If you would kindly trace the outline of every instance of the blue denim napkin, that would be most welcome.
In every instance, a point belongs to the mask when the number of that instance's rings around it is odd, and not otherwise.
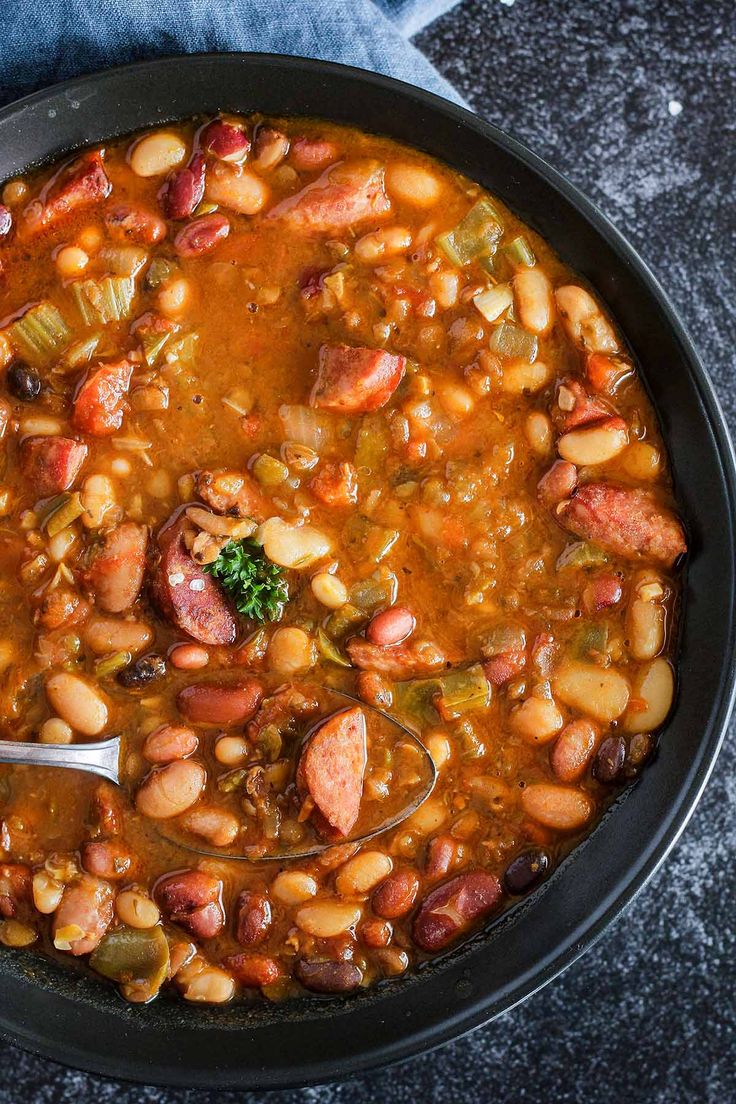
[[[308,56],[352,64],[406,80],[457,101],[461,98],[409,41],[409,36],[451,7],[457,0],[199,0],[0,0],[0,103],[6,103],[37,88],[96,69],[157,56],[218,50],[261,51]]]

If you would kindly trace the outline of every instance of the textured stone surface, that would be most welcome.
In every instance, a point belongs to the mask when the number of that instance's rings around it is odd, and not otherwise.
[[[732,0],[577,0],[467,0],[460,8],[423,33],[416,42],[480,113],[526,142],[588,193],[638,247],[674,300],[711,372],[732,427],[736,429],[734,180],[736,176],[734,125],[736,27]],[[736,856],[736,754],[729,740],[699,808],[667,863],[592,951],[540,994],[493,1024],[421,1060],[346,1084],[270,1096],[278,1104],[370,1104],[377,1100],[411,1104],[418,1100],[540,1104],[623,1102],[725,1104],[736,1099]],[[254,1094],[216,1094],[132,1088],[70,1072],[0,1045],[0,1104],[216,1104],[255,1102]]]

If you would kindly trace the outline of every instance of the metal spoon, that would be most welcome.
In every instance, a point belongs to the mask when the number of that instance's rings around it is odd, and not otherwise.
[[[339,845],[364,842],[396,827],[418,810],[432,792],[437,779],[436,767],[426,748],[413,732],[390,715],[347,694],[329,687],[324,687],[332,694],[358,705],[364,710],[378,715],[398,729],[404,739],[408,738],[421,753],[421,760],[426,776],[422,785],[399,811],[359,835],[313,843],[300,849],[281,848],[267,854],[253,847],[239,854],[223,849],[199,847],[188,841],[184,833],[165,831],[160,822],[156,822],[156,829],[162,837],[180,847],[206,856],[253,862],[281,861],[309,857]],[[121,741],[118,735],[100,742],[62,745],[0,740],[0,763],[73,769],[100,776],[122,788],[121,775]]]

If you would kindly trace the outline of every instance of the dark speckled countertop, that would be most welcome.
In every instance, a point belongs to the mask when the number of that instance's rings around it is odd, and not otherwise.
[[[732,0],[469,0],[422,33],[416,42],[478,112],[531,146],[585,191],[625,233],[665,286],[691,333],[718,390],[732,433],[736,427],[736,263],[736,134],[736,9]],[[736,754],[732,732],[697,811],[668,861],[593,950],[541,993],[487,1027],[424,1058],[346,1083],[269,1096],[279,1104],[364,1104],[425,1100],[539,1104],[618,1102],[656,1104],[729,1104],[736,1099]],[[254,1093],[218,1094],[129,1087],[68,1071],[0,1044],[0,1104],[195,1104],[254,1104]]]

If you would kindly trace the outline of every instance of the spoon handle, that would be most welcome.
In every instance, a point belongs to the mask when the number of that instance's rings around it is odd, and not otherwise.
[[[0,763],[68,768],[96,774],[119,785],[119,768],[120,738],[117,736],[100,742],[65,745],[17,741],[0,741]]]

